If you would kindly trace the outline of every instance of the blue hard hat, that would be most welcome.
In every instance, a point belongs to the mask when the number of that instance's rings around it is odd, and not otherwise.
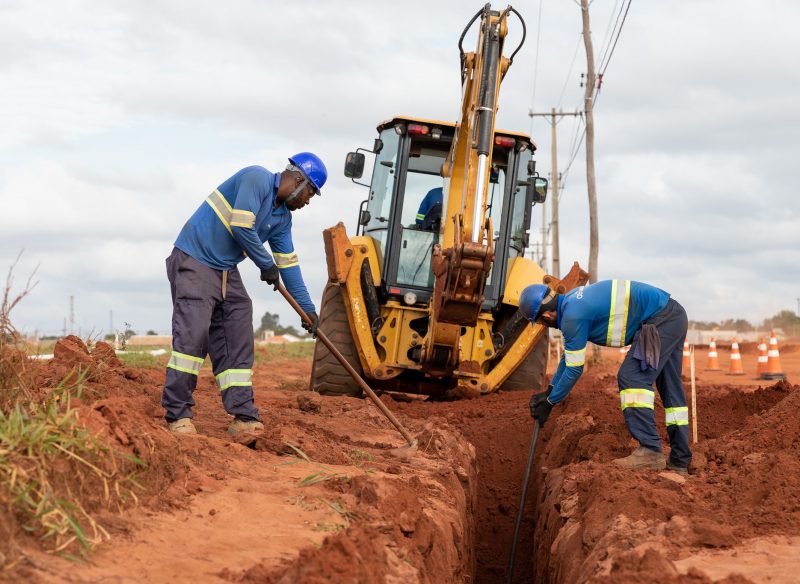
[[[313,186],[317,194],[321,194],[321,189],[327,180],[327,170],[324,164],[320,158],[314,154],[309,152],[301,152],[289,158],[289,162],[296,167]]]
[[[551,290],[548,286],[541,284],[534,284],[526,287],[522,292],[519,299],[519,310],[529,321],[534,321],[545,298]]]

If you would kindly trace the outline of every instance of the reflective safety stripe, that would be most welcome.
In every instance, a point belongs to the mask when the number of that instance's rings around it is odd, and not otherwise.
[[[676,407],[672,408],[665,408],[666,426],[676,425],[688,425],[689,421],[688,407]]]
[[[252,385],[252,369],[228,369],[217,375],[216,378],[220,391],[223,391],[232,386],[248,386]]]
[[[641,388],[628,388],[620,391],[621,405],[622,410],[630,407],[637,408],[641,408],[654,409],[654,391]]]
[[[612,347],[621,347],[625,345],[625,340],[630,294],[630,280],[612,280],[611,301],[607,334],[607,341],[606,345]],[[620,284],[624,282],[624,286]]]
[[[194,375],[198,375],[204,360],[203,358],[193,356],[177,352],[173,350],[169,361],[166,367]]]
[[[576,351],[564,350],[565,362],[566,366],[570,367],[574,367],[583,366],[585,361],[585,356],[586,348]]]
[[[221,193],[217,189],[209,195],[206,201],[212,208],[220,220],[228,231],[232,236],[231,221],[233,211],[230,205]]]
[[[421,221],[425,219],[425,215],[423,214],[418,214],[417,213],[416,218],[417,221]]]
[[[251,228],[254,226],[256,218],[255,214],[249,211],[244,210],[234,209],[232,212],[230,222],[230,226],[234,227]]]
[[[281,253],[273,253],[276,264],[279,269],[283,269],[299,265],[298,257],[296,253],[292,252],[287,254]]]

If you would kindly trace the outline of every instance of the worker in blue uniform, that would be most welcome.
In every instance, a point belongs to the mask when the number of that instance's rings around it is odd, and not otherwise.
[[[640,444],[631,455],[613,461],[621,466],[629,468],[668,468],[685,475],[691,458],[688,437],[688,410],[681,377],[683,344],[686,336],[688,322],[685,309],[666,292],[644,283],[628,280],[607,280],[579,287],[559,296],[547,286],[539,284],[526,287],[521,294],[519,310],[528,320],[561,329],[564,340],[564,351],[548,391],[533,395],[530,405],[532,415],[543,427],[553,407],[565,398],[583,372],[588,342],[613,347],[632,346],[618,372],[618,384],[623,415],[630,433]],[[667,431],[671,448],[669,459],[664,456],[654,416],[654,382],[665,410]]]
[[[252,433],[264,428],[253,398],[252,371],[254,356],[254,342],[252,302],[243,284],[237,266],[247,255],[261,271],[261,280],[274,287],[282,280],[286,288],[311,319],[312,324],[301,323],[306,330],[314,335],[318,321],[316,310],[304,283],[292,240],[292,213],[308,205],[312,197],[319,194],[327,179],[327,170],[320,158],[308,151],[289,158],[289,164],[283,172],[273,173],[260,166],[249,166],[234,174],[211,193],[183,227],[166,262],[173,303],[172,331],[173,337],[172,352],[167,367],[162,402],[169,431],[192,434],[197,432],[192,422],[193,393],[204,358],[209,354],[224,407],[234,418],[227,432],[234,436],[242,432]],[[272,256],[263,247],[265,242],[269,244]]]
[[[439,231],[441,222],[443,199],[443,187],[430,189],[421,202],[419,206],[415,220],[417,228],[428,231]]]

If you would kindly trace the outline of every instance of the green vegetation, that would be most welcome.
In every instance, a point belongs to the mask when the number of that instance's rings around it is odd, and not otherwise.
[[[23,530],[50,542],[49,551],[61,552],[76,542],[79,552],[86,553],[107,534],[92,517],[82,501],[84,497],[95,499],[101,493],[99,505],[120,507],[129,500],[137,500],[132,488],[137,485],[134,478],[135,469],[145,464],[132,455],[117,452],[91,435],[78,420],[78,412],[71,404],[71,395],[81,396],[81,378],[76,385],[63,384],[42,403],[25,405],[18,403],[7,411],[0,411],[0,501],[13,512]]]
[[[800,315],[790,310],[782,310],[771,317],[767,318],[759,325],[755,326],[746,320],[742,319],[728,319],[717,322],[715,321],[689,321],[689,328],[694,328],[700,330],[734,330],[738,332],[748,332],[760,329],[761,330],[779,329],[785,334],[791,336],[800,336]]]
[[[171,348],[167,347],[166,353],[159,355],[152,355],[149,351],[128,351],[118,354],[118,358],[127,365],[131,367],[142,368],[161,368],[166,367],[167,362],[169,361]]]
[[[293,343],[257,346],[255,354],[255,360],[256,364],[263,364],[278,360],[312,359],[314,350],[314,343],[308,342],[299,342]]]
[[[81,397],[88,372],[76,375],[73,371],[55,388],[44,391],[32,385],[37,364],[29,359],[25,346],[10,319],[11,310],[33,289],[30,278],[21,293],[13,294],[13,265],[7,277],[0,307],[0,534],[0,557],[14,563],[12,543],[15,535],[26,532],[41,539],[48,550],[68,555],[74,550],[84,555],[99,541],[108,535],[91,514],[99,508],[120,508],[127,502],[137,500],[132,488],[138,487],[134,477],[145,463],[132,455],[117,451],[89,432],[79,419],[79,411],[71,401]]]
[[[256,330],[255,332],[257,336],[266,331],[273,331],[275,335],[281,335],[288,334],[299,337],[304,337],[308,335],[303,331],[299,331],[293,326],[282,326],[280,323],[280,316],[276,313],[266,312],[262,317],[260,326]]]

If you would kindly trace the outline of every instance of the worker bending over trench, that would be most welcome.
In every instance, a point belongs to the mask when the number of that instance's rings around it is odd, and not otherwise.
[[[688,410],[681,377],[683,344],[687,333],[688,322],[685,309],[666,292],[651,285],[629,280],[607,280],[576,288],[564,294],[557,294],[545,285],[537,284],[526,287],[521,294],[519,310],[528,319],[562,331],[565,349],[551,383],[546,392],[533,394],[530,404],[531,414],[543,427],[553,407],[564,400],[584,370],[587,342],[613,347],[631,346],[618,372],[618,383],[624,420],[630,433],[640,444],[629,456],[613,460],[616,464],[629,468],[670,469],[685,475],[691,459],[688,437]],[[667,431],[671,448],[668,460],[664,455],[654,416],[654,382],[665,409]]]

